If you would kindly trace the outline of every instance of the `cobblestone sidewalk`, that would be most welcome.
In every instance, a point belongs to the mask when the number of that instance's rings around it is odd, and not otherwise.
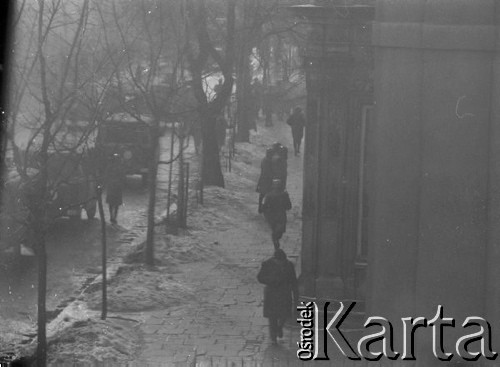
[[[221,232],[216,228],[209,228],[206,234],[206,243],[213,243],[219,258],[214,261],[209,261],[184,264],[176,278],[196,290],[195,300],[179,307],[142,313],[143,323],[144,346],[140,355],[133,365],[150,366],[185,366],[188,360],[193,364],[195,349],[197,365],[217,366],[246,365],[275,365],[288,360],[296,362],[296,343],[298,332],[293,322],[286,328],[284,337],[278,346],[272,346],[268,338],[267,321],[262,315],[262,302],[263,286],[257,282],[256,277],[262,261],[272,255],[273,249],[268,228],[262,217],[257,212],[255,187],[253,182],[249,181],[237,210],[232,202],[226,202],[227,213],[232,216],[234,226]],[[298,262],[301,226],[300,222],[302,175],[302,158],[291,156],[289,160],[288,189],[295,206],[288,215],[289,223],[281,245],[294,263]],[[266,131],[263,143],[269,144],[276,139],[290,145],[287,128],[282,126]],[[251,165],[259,167],[259,156]],[[211,197],[206,196],[206,205],[210,205]],[[229,181],[228,190],[233,190]],[[262,145],[262,155],[266,149]]]

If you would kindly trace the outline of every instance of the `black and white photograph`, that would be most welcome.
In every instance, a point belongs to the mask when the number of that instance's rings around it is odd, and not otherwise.
[[[500,78],[500,1],[494,0],[0,0],[0,367],[92,366],[219,367],[435,367],[500,367]]]

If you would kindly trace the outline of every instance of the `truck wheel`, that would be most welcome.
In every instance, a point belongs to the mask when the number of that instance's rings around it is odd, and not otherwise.
[[[96,212],[96,203],[97,202],[93,201],[85,208],[88,220],[91,220],[95,218]]]

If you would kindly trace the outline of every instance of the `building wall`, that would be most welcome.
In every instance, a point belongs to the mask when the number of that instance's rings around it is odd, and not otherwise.
[[[378,0],[376,8],[376,18],[374,26],[376,123],[371,137],[370,152],[374,155],[371,223],[368,233],[370,243],[368,312],[394,321],[396,335],[402,335],[400,318],[423,316],[433,318],[439,305],[444,306],[445,316],[457,319],[457,327],[446,329],[445,350],[455,353],[455,340],[467,333],[460,326],[466,316],[490,317],[492,327],[498,329],[498,295],[499,183],[498,89],[499,83],[497,41],[499,13],[495,0],[412,1]],[[430,328],[417,332],[417,367],[429,367],[441,363],[432,355],[432,335]],[[396,338],[396,349],[401,350],[401,338]],[[500,346],[497,329],[496,347]]]
[[[368,6],[352,8],[344,7],[303,7],[296,10],[307,20],[311,27],[304,63],[307,79],[307,118],[304,165],[303,228],[301,280],[306,295],[320,299],[341,299],[357,297],[356,274],[356,261],[361,256],[358,235],[361,229],[359,225],[360,207],[361,131],[364,106],[372,104],[372,83],[371,26],[373,8]]]

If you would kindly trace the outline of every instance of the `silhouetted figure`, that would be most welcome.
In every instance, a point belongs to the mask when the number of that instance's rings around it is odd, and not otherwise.
[[[287,120],[287,124],[291,127],[295,155],[297,156],[300,152],[300,147],[304,132],[305,123],[306,123],[304,115],[300,107],[296,107],[293,112]]]
[[[263,262],[257,277],[258,281],[265,285],[264,294],[264,301],[263,316],[269,319],[269,327],[270,337],[273,344],[277,344],[277,338],[283,338],[283,327],[287,319],[291,318],[292,314],[292,309],[298,302],[298,288],[296,275],[293,263],[288,260],[284,251],[280,249],[276,249],[273,257]]]
[[[286,188],[287,176],[287,159],[288,151],[286,147],[277,142],[272,145],[272,147],[266,150],[266,155],[261,162],[261,173],[258,182],[256,191],[259,193],[259,199],[258,212],[262,214],[262,202],[265,195],[271,191],[273,179],[280,179],[284,190]]]
[[[279,249],[280,245],[279,241],[286,230],[287,217],[286,212],[292,207],[289,195],[286,191],[283,190],[281,180],[275,178],[272,183],[272,190],[264,196],[262,206],[262,210],[272,232],[272,239],[275,249]]]
[[[258,78],[254,78],[251,85],[251,111],[252,119],[257,120],[259,117],[259,113],[262,106],[263,92],[263,88],[262,84],[259,80]]]
[[[272,156],[271,160],[272,172],[272,179],[280,179],[284,190],[286,189],[287,177],[287,167],[288,149],[279,142],[275,142],[272,146]]]
[[[219,78],[217,86],[216,84],[213,89],[216,95],[220,94],[220,93],[222,90],[223,84],[223,80],[224,82],[223,78]]]
[[[262,214],[262,202],[265,195],[271,190],[272,184],[272,169],[271,165],[272,155],[273,152],[271,148],[267,148],[265,156],[261,162],[261,173],[258,181],[256,190],[259,194],[258,212]]]
[[[226,130],[228,126],[227,120],[225,118],[222,114],[217,117],[216,122],[216,137],[217,143],[219,150],[220,150],[222,146],[224,146],[226,139]]]
[[[265,126],[269,126],[267,127],[273,126],[272,118],[273,116],[275,100],[275,96],[271,87],[268,87],[263,97],[262,107],[264,115],[265,115]]]
[[[117,222],[117,217],[119,206],[123,204],[123,190],[125,183],[125,175],[120,155],[115,153],[111,158],[108,166],[107,179],[107,187],[106,202],[108,203],[110,215],[110,222],[116,224]]]

